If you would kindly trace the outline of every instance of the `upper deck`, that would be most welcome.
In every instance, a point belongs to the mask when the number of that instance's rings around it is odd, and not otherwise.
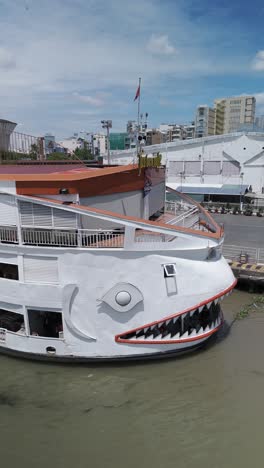
[[[147,220],[126,216],[73,203],[66,203],[56,200],[6,194],[2,193],[0,198],[1,202],[1,208],[0,243],[5,244],[15,244],[28,246],[49,247],[67,247],[97,249],[102,248],[127,248],[140,249],[144,246],[153,249],[161,244],[163,248],[175,248],[176,244],[181,246],[184,239],[201,239],[213,239],[217,241],[221,240],[222,230],[204,209],[187,197],[183,197],[182,201],[175,203],[167,202],[163,213],[154,221]]]

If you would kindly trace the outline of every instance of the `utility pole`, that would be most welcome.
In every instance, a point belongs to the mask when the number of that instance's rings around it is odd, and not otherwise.
[[[110,128],[112,128],[112,120],[101,120],[102,128],[103,128],[107,130],[107,153],[108,165],[110,165]]]

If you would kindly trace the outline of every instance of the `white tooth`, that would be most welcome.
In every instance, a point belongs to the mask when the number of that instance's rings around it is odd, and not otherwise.
[[[144,341],[152,341],[153,340],[153,336],[151,336],[144,338]]]
[[[145,334],[148,329],[148,327],[147,327],[145,329],[144,327],[144,332]]]
[[[193,310],[190,312],[189,313],[190,317],[194,316],[192,315],[196,312],[196,308],[195,310]]]
[[[204,330],[205,333],[210,331],[210,327],[208,325]]]
[[[149,329],[153,330],[156,326],[156,324],[155,324],[149,327],[151,328]]]
[[[179,316],[173,318],[173,323],[176,323],[177,319],[178,321]]]
[[[189,336],[192,337],[197,335],[197,333],[195,329],[194,329]]]
[[[188,332],[188,331],[184,333],[181,337],[181,339],[185,339],[185,338],[189,337]]]
[[[175,334],[177,335],[171,336],[171,339],[176,340],[180,339],[180,333]]]
[[[219,298],[218,298],[214,300],[214,304],[217,305],[219,301]]]
[[[165,322],[167,326],[170,322],[171,320],[170,318],[169,320],[165,320],[167,321]]]
[[[185,317],[186,317],[188,313],[183,314],[181,316],[183,320]]]
[[[204,307],[205,306],[201,306],[200,308],[199,306],[199,313],[201,313]]]
[[[161,340],[162,338],[162,334],[160,334],[154,338],[155,342],[157,340]]]
[[[210,302],[206,304],[208,309],[211,307],[212,303],[213,302]]]
[[[223,295],[218,299],[221,301],[224,299],[225,295]]]

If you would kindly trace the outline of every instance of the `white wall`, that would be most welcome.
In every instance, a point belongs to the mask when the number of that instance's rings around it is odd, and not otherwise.
[[[247,133],[238,133],[222,135],[158,145],[149,146],[145,148],[145,153],[151,155],[159,151],[163,157],[162,162],[165,164],[171,161],[231,161],[239,163],[240,167],[240,173],[243,172],[243,184],[252,185],[254,191],[260,192],[264,186],[264,133],[259,133],[249,132]],[[225,176],[220,174],[216,175],[204,176],[202,181],[199,176],[186,176],[184,183],[211,183],[234,184],[240,184],[242,179],[238,176]],[[135,153],[131,151],[118,152],[111,156],[112,163],[127,164],[132,163],[135,159]],[[180,177],[171,177],[168,170],[167,175],[168,180],[172,182],[180,182]]]

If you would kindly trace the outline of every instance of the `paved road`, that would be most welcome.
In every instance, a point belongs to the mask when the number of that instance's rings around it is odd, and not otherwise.
[[[258,248],[264,248],[264,217],[260,218],[253,216],[235,215],[227,214],[223,215],[219,214],[214,215],[215,220],[219,223],[223,223],[225,231],[225,244],[232,245],[248,246]]]

